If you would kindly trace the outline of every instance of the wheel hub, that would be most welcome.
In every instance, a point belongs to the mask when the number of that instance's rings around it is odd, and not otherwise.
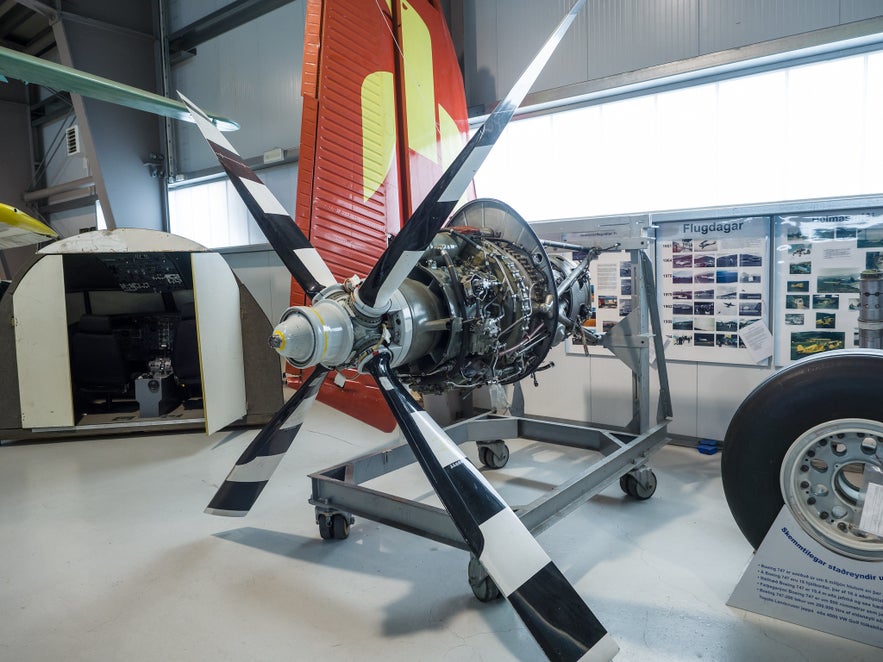
[[[824,423],[805,432],[789,447],[781,466],[780,483],[784,500],[799,523],[811,536],[827,548],[853,558],[865,560],[883,560],[883,538],[863,531],[859,527],[867,477],[872,473],[883,475],[883,423],[864,419],[841,419]]]

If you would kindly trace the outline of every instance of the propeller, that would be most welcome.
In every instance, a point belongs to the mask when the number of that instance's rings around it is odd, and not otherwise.
[[[577,0],[509,92],[464,147],[424,199],[372,269],[356,294],[356,299],[368,312],[383,313],[391,298],[417,263],[464,193],[487,156],[581,9],[586,0]]]
[[[354,279],[337,285],[326,264],[281,205],[202,112],[181,95],[215,154],[270,242],[297,281],[313,301],[313,306],[290,308],[274,332],[270,344],[299,367],[316,366],[312,375],[248,446],[206,510],[213,514],[241,516],[248,512],[296,436],[328,370],[354,367],[373,376],[421,467],[472,552],[514,608],[550,660],[610,660],[619,649],[600,622],[511,509],[438,424],[414,400],[393,370],[402,357],[394,357],[388,346],[389,330],[384,315],[391,307],[407,305],[407,295],[399,290],[431,243],[586,0],[578,0],[505,99],[494,110],[423,201],[362,283]]]

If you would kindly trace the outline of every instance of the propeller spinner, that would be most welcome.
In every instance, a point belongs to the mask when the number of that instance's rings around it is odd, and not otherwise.
[[[296,436],[329,369],[354,368],[373,376],[417,459],[467,545],[515,609],[550,660],[609,660],[619,649],[596,617],[511,509],[438,424],[414,401],[404,383],[423,391],[516,381],[537,368],[553,344],[581,321],[577,292],[588,293],[585,274],[574,274],[567,296],[558,297],[556,285],[569,278],[559,261],[554,268],[532,230],[508,206],[496,201],[477,201],[463,208],[443,230],[446,219],[586,0],[578,0],[529,67],[448,168],[362,283],[354,277],[338,285],[327,266],[289,215],[202,111],[182,96],[207,141],[276,252],[313,303],[287,310],[269,342],[296,367],[316,366],[309,378],[248,446],[206,510],[216,515],[246,515]]]

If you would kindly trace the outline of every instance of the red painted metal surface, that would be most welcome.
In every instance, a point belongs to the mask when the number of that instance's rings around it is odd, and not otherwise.
[[[454,141],[459,145],[466,141],[468,126],[464,90],[457,59],[438,3],[425,0],[309,0],[307,7],[303,77],[304,102],[295,219],[338,279],[366,275],[387,246],[387,234],[395,234],[447,166]],[[319,394],[320,400],[383,430],[392,430],[396,423],[371,379],[350,372],[343,387],[335,385],[332,372]],[[291,305],[302,305],[306,298],[296,283],[292,282]],[[299,371],[290,368],[289,384],[296,388],[301,381]],[[436,146],[428,148],[427,137],[434,133]],[[431,71],[432,81],[415,80]],[[422,143],[413,138],[421,128]]]

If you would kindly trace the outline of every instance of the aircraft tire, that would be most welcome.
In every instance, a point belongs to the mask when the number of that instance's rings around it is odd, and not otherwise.
[[[883,391],[883,351],[858,349],[831,351],[798,361],[774,373],[756,388],[736,411],[726,433],[721,461],[723,487],[730,510],[740,529],[752,546],[758,548],[785,502],[780,484],[783,461],[790,447],[803,435],[818,425],[840,420],[861,419],[883,423],[883,411],[880,398]]]

